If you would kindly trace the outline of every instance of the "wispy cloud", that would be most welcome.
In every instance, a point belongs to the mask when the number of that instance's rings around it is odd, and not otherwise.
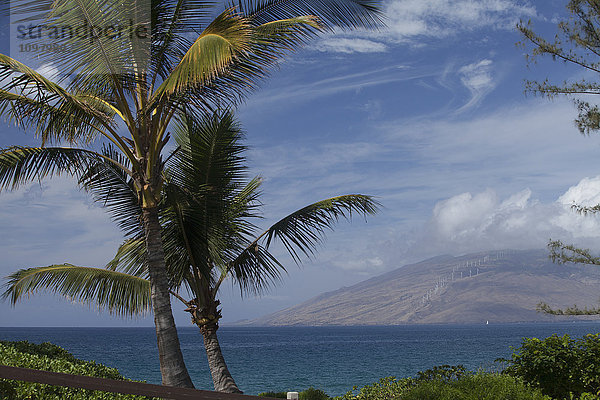
[[[510,0],[393,0],[386,3],[384,7],[384,14],[386,18],[386,27],[378,32],[361,32],[343,33],[323,38],[314,48],[324,51],[353,52],[369,52],[383,51],[393,44],[403,43],[413,46],[423,46],[422,39],[439,39],[453,36],[466,31],[474,31],[482,28],[499,30],[512,29],[520,18],[529,18],[537,15],[535,7],[527,3]],[[335,43],[345,42],[349,43],[356,41],[356,46],[336,46]],[[360,42],[359,40],[371,42]]]
[[[310,82],[303,81],[296,82],[286,85],[285,90],[276,89],[272,90],[263,90],[252,97],[252,101],[243,107],[244,111],[263,108],[269,104],[283,104],[290,105],[296,102],[305,102],[316,98],[388,84],[415,80],[437,76],[439,72],[433,67],[424,67],[416,69],[403,64],[397,64],[388,67],[371,69],[364,72],[339,75]]]
[[[39,266],[65,262],[91,266],[103,266],[115,252],[121,240],[122,236],[116,226],[112,223],[104,210],[93,204],[87,195],[78,190],[75,182],[68,178],[56,178],[40,184],[31,184],[17,191],[3,193],[0,197],[0,219],[2,223],[3,240],[0,244],[0,252],[3,256],[0,272],[3,276],[17,268]]]
[[[358,38],[336,37],[332,37],[326,40],[319,41],[314,45],[309,48],[323,52],[348,53],[375,53],[384,52],[387,50],[387,46],[383,43],[367,39]]]
[[[536,15],[536,11],[533,6],[510,0],[392,0],[385,9],[385,13],[388,19],[387,24],[389,29],[388,38],[394,40],[401,41],[417,37],[432,37],[439,38],[454,35],[467,30],[474,30],[482,28],[507,29],[512,29],[521,17],[531,17]]]
[[[349,73],[343,67],[335,66],[324,75],[320,69],[321,79],[314,79],[317,74],[317,66],[313,66],[308,70],[314,72],[280,83],[279,87],[263,90],[251,96],[251,101],[241,107],[243,113],[251,114],[257,109],[262,113],[274,110],[289,109],[300,103],[307,103],[316,99],[338,96],[335,102],[342,102],[347,94],[355,94],[367,89],[381,89],[389,91],[392,87],[402,90],[395,98],[390,91],[388,101],[400,101],[408,87],[420,93],[423,87],[436,93],[439,98],[448,99],[448,102],[436,110],[426,110],[430,113],[462,113],[475,108],[494,90],[503,77],[498,71],[502,69],[496,63],[492,57],[463,60],[451,59],[440,67],[439,63],[422,64],[417,67],[408,63],[395,63],[384,67],[368,69],[358,73],[354,72]],[[382,111],[383,99],[368,99],[359,108],[367,112],[369,117],[378,116]]]
[[[490,91],[494,89],[495,85],[492,75],[492,60],[486,59],[462,67],[458,70],[461,81],[471,94],[470,100],[456,111],[458,113],[464,112],[479,104]]]
[[[594,178],[589,186],[581,173],[583,161],[595,157],[600,138],[580,136],[573,124],[573,106],[568,101],[551,103],[530,99],[519,104],[467,119],[455,116],[415,118],[381,122],[370,133],[369,138],[342,138],[343,142],[310,143],[304,146],[262,146],[252,152],[253,170],[265,177],[264,191],[269,218],[283,215],[316,200],[338,194],[355,192],[376,195],[385,207],[380,215],[370,218],[367,224],[356,223],[341,235],[334,234],[317,259],[319,264],[350,271],[354,274],[372,274],[444,252],[477,251],[492,245],[504,247],[524,246],[543,247],[551,235],[566,239],[575,238],[577,230],[591,232],[596,226],[595,222],[580,219],[563,205],[572,201],[597,200],[593,195],[600,178]],[[382,260],[381,265],[368,260]],[[436,243],[426,244],[435,237]],[[475,240],[482,233],[481,240]]]

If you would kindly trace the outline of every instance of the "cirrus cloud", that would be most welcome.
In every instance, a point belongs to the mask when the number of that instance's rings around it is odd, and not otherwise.
[[[500,30],[512,29],[521,18],[531,18],[537,15],[535,7],[526,2],[510,0],[393,0],[386,3],[383,8],[386,27],[380,31],[374,32],[363,31],[341,32],[324,38],[311,48],[321,51],[348,53],[382,52],[387,50],[390,45],[402,43],[418,47],[424,46],[420,38],[438,39],[452,37],[462,32],[474,31],[482,28]]]

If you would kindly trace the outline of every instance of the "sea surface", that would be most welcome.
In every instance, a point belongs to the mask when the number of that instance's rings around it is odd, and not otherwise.
[[[300,391],[312,386],[323,390],[330,395],[340,395],[351,389],[353,385],[363,386],[387,376],[408,377],[419,371],[443,364],[462,364],[470,369],[486,368],[494,369],[494,359],[511,356],[511,346],[518,347],[524,337],[547,337],[555,333],[577,337],[590,333],[600,333],[600,322],[579,322],[575,323],[553,323],[466,325],[427,325],[383,327],[291,327],[245,328],[221,327],[218,333],[223,352],[231,373],[241,389],[248,395],[266,391]],[[154,328],[0,328],[0,340],[26,340],[37,343],[48,341],[60,345],[81,359],[92,360],[116,368],[126,377],[154,383],[160,383]],[[200,389],[213,389],[200,332],[193,328],[180,328],[179,332],[185,359],[196,387]]]

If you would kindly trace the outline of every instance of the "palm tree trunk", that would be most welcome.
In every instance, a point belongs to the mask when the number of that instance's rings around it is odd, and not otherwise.
[[[178,387],[194,387],[185,365],[172,312],[166,270],[164,252],[158,215],[158,209],[154,208],[143,208],[143,218],[148,257],[148,267],[151,295],[159,354],[160,367],[163,385]]]
[[[200,329],[204,339],[204,344],[207,356],[208,362],[212,377],[215,391],[229,393],[243,393],[237,386],[228,369],[223,356],[216,333],[218,328],[218,324],[210,323],[212,324],[203,325]]]

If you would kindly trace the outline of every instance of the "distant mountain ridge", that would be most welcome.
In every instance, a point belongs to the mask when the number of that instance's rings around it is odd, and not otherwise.
[[[300,304],[251,321],[245,321],[243,325],[274,326],[301,325],[306,326],[341,325],[390,325],[424,323],[494,323],[563,320],[567,317],[557,317],[536,312],[536,306],[541,300],[555,307],[565,308],[576,304],[582,307],[598,305],[600,295],[600,268],[580,265],[556,265],[549,260],[547,250],[505,250],[474,253],[458,257],[448,256],[435,257],[418,263],[407,265],[351,286],[322,294]]]

